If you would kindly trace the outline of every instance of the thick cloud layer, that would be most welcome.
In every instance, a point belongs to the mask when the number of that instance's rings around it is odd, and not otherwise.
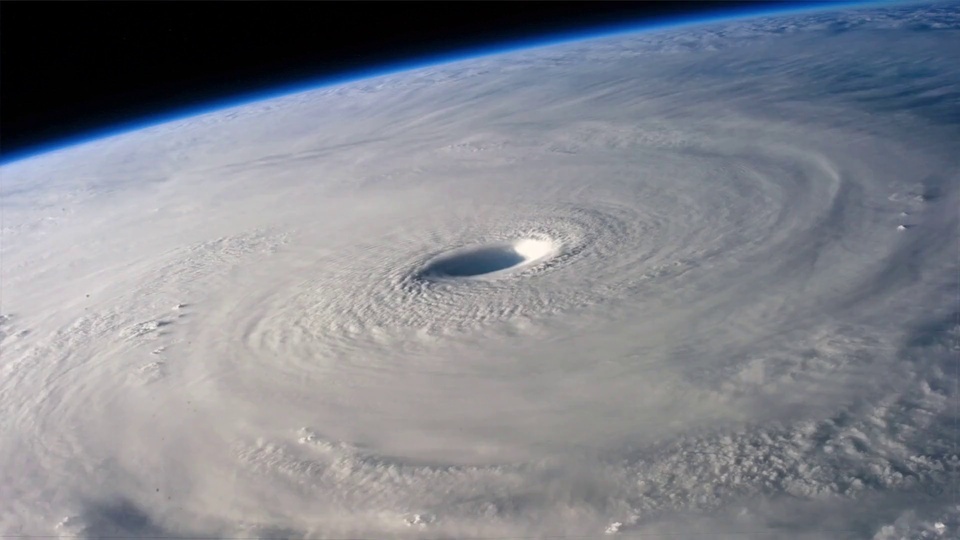
[[[935,538],[957,534],[957,297],[960,146],[960,14],[956,3],[788,16],[599,39],[474,60],[281,97],[132,132],[4,166],[0,416],[0,528],[13,533],[106,536],[204,535],[419,538],[750,533],[759,537]]]

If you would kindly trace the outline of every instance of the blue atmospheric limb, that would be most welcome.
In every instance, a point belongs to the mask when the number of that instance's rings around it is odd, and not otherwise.
[[[788,2],[759,9],[755,6],[732,8],[721,14],[709,16],[671,16],[639,22],[633,21],[612,24],[600,29],[533,36],[474,48],[466,52],[462,51],[442,53],[424,56],[411,61],[383,64],[373,68],[361,69],[319,79],[311,79],[269,89],[251,92],[126,122],[105,129],[97,130],[77,136],[62,138],[54,142],[11,154],[0,152],[0,165],[91,141],[220,110],[268,99],[417,69],[531,49],[626,34],[733,20],[758,16],[795,14],[812,11],[835,10],[847,7],[896,3],[892,0],[852,0],[844,2]]]

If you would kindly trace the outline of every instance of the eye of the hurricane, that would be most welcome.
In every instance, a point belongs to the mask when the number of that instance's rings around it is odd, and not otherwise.
[[[463,248],[442,255],[428,264],[421,274],[426,277],[445,278],[467,278],[491,276],[530,267],[553,256],[557,250],[555,243],[549,240],[535,239],[528,239]]]

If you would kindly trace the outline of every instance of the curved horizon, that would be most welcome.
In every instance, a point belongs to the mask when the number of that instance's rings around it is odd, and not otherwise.
[[[411,60],[381,63],[373,67],[355,69],[281,84],[264,89],[236,93],[230,96],[205,100],[197,104],[153,114],[143,114],[134,119],[105,127],[80,130],[76,134],[53,138],[46,142],[26,145],[20,150],[5,153],[0,147],[0,167],[5,165],[92,142],[200,115],[207,114],[271,99],[393,75],[415,70],[542,48],[638,33],[672,30],[682,27],[819,11],[835,11],[843,9],[901,3],[896,0],[852,0],[830,3],[807,0],[762,8],[751,7],[731,8],[715,15],[675,16],[613,24],[598,28],[539,35],[423,56]]]

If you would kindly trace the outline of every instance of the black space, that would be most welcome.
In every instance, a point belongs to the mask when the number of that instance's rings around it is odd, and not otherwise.
[[[628,23],[703,16],[763,8],[786,2],[412,2],[48,2],[4,1],[0,23],[0,153],[7,156],[164,113],[272,88],[445,54],[541,36],[546,37]]]

